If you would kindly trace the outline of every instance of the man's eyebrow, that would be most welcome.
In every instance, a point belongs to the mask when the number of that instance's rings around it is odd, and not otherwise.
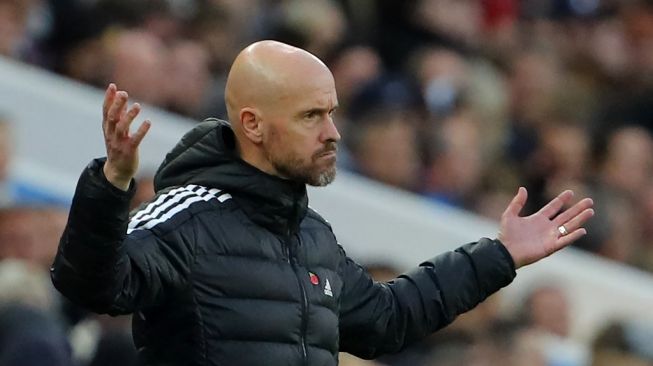
[[[337,103],[336,105],[331,108],[321,107],[315,107],[306,109],[299,112],[298,115],[306,115],[312,113],[330,113],[334,111],[340,107]]]
[[[327,112],[331,109],[318,107],[314,107],[302,111],[301,114],[316,113],[316,112],[320,113],[323,112]]]

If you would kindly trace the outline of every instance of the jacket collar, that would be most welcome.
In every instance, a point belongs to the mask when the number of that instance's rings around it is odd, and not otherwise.
[[[157,192],[168,187],[195,184],[223,190],[229,193],[252,221],[277,234],[288,235],[295,233],[308,208],[308,200],[305,184],[283,179],[266,173],[240,159],[235,150],[235,137],[229,124],[223,120],[210,119],[201,123],[185,135],[181,140],[168,154],[155,175],[155,188]]]

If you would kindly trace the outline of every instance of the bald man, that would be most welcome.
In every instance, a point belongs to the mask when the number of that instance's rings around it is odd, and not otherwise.
[[[323,62],[304,50],[273,41],[264,41],[251,44],[238,55],[229,74],[225,92],[229,121],[209,120],[197,125],[167,156],[155,175],[156,197],[129,217],[128,210],[138,164],[138,147],[151,125],[147,120],[131,135],[128,128],[141,109],[137,103],[127,108],[128,94],[109,84],[104,101],[103,122],[107,158],[93,160],[80,177],[66,228],[52,270],[53,283],[69,299],[96,312],[115,314],[133,313],[133,336],[143,365],[313,365],[337,365],[340,350],[368,359],[397,350],[439,329],[513,280],[516,268],[541,259],[586,234],[582,226],[593,214],[591,199],[585,199],[563,211],[573,194],[567,190],[531,217],[518,216],[527,196],[522,187],[504,213],[497,239],[482,239],[426,261],[411,271],[387,283],[375,283],[364,269],[346,256],[328,223],[308,206],[306,185],[325,186],[335,179],[337,146],[340,137],[332,118],[338,104],[333,77]]]

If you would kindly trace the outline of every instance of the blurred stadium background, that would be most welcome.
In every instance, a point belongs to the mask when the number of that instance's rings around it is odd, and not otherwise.
[[[164,155],[184,132],[206,117],[226,117],[222,95],[227,69],[238,51],[252,41],[272,38],[306,48],[323,59],[335,74],[341,108],[336,119],[344,141],[339,152],[340,176],[331,187],[310,190],[311,205],[328,218],[349,254],[368,267],[379,280],[387,279],[428,257],[483,236],[496,236],[498,217],[520,184],[529,188],[529,213],[564,188],[574,188],[578,197],[593,196],[597,213],[588,228],[589,234],[578,245],[519,272],[516,282],[432,337],[400,353],[370,363],[342,354],[342,365],[480,365],[623,366],[653,365],[653,16],[652,0],[0,0],[0,365],[132,365],[135,361],[129,333],[129,319],[89,315],[55,294],[47,275],[79,172],[90,159],[104,154],[99,120],[104,87],[112,81],[146,106],[141,116],[154,122],[143,147],[139,191],[134,204],[151,197],[151,176]]]

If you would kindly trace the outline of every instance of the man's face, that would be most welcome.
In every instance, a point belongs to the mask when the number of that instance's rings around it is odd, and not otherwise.
[[[266,111],[267,122],[263,142],[263,147],[269,161],[279,176],[314,186],[324,186],[330,183],[335,179],[336,171],[336,154],[337,146],[340,136],[333,122],[333,114],[338,104],[334,83],[331,75],[325,75],[301,84],[279,98],[277,102]]]

